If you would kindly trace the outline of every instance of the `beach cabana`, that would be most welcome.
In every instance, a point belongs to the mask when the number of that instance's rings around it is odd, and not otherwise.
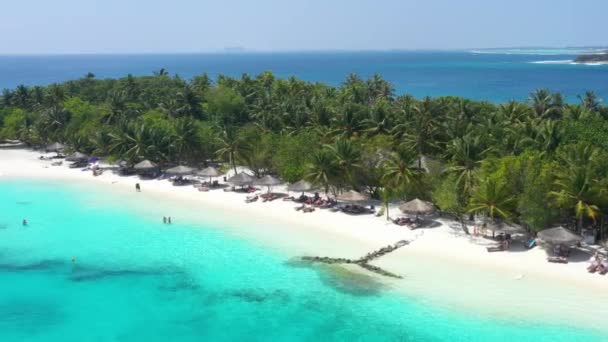
[[[419,215],[425,215],[432,214],[436,209],[432,203],[424,201],[417,198],[411,201],[401,204],[398,208],[404,213],[418,216]]]
[[[576,245],[581,242],[583,238],[579,235],[567,229],[560,226],[561,227],[557,227],[548,229],[541,231],[537,234],[537,238],[548,244],[555,245],[570,247]]]
[[[56,142],[47,146],[46,146],[45,150],[48,152],[60,152],[64,150],[65,148],[65,146],[63,144]]]
[[[247,173],[242,172],[230,177],[227,181],[227,182],[235,186],[247,186],[251,185],[255,182],[255,178],[247,174]]]
[[[494,221],[496,222],[487,223],[485,227],[487,229],[492,231],[493,237],[494,237],[496,233],[512,234],[517,233],[522,231],[523,229],[521,226],[517,225],[510,225],[503,221]]]
[[[222,174],[220,171],[213,167],[206,167],[208,168],[203,169],[197,173],[198,176],[205,177],[209,177],[209,181],[211,184],[211,179],[214,177],[218,177],[222,175]]]
[[[88,160],[88,156],[84,154],[79,152],[76,152],[71,154],[65,158],[66,161],[77,162],[82,161],[86,161]]]
[[[276,186],[282,184],[283,182],[279,179],[270,175],[267,175],[255,181],[254,184],[262,186],[266,186],[269,188],[268,189],[269,194],[272,186]]]
[[[336,198],[337,200],[347,202],[359,202],[366,201],[370,199],[370,197],[368,194],[359,192],[353,190],[349,190],[349,191],[339,194]]]
[[[314,190],[315,188],[312,184],[304,180],[299,181],[288,185],[287,188],[288,191],[299,192],[304,192]]]
[[[159,170],[159,168],[157,164],[148,160],[145,160],[136,164],[135,164],[134,168],[137,173],[141,175],[152,176],[152,177],[156,175]]]
[[[181,165],[171,168],[166,170],[165,172],[167,175],[176,176],[183,176],[191,174],[195,171],[194,170],[193,168]]]

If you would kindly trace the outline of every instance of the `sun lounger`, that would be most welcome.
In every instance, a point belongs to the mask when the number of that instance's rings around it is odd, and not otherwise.
[[[553,263],[559,263],[566,264],[568,263],[568,259],[566,257],[560,256],[552,256],[547,258],[547,261]]]
[[[496,252],[503,251],[505,250],[503,246],[501,245],[497,245],[499,246],[491,246],[486,248],[488,252]]]
[[[248,196],[245,201],[247,203],[249,203],[257,201],[259,197],[256,195],[254,196]]]
[[[305,213],[310,213],[315,211],[315,208],[313,207],[306,207],[305,209],[304,207],[302,211]]]
[[[305,205],[303,205],[293,208],[297,211],[303,210],[305,207]]]

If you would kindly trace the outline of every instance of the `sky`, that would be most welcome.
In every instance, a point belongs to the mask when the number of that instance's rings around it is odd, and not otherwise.
[[[0,7],[0,54],[113,53],[148,53],[215,52],[237,47],[250,51],[368,50],[407,49],[467,49],[472,48],[548,46],[553,47],[576,46],[607,46],[604,17],[608,10],[608,0],[298,0],[51,0],[5,0]]]

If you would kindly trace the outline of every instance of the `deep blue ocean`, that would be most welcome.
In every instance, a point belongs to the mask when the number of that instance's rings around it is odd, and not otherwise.
[[[540,51],[536,50],[526,51],[495,50],[490,53],[478,53],[469,51],[431,52],[396,51],[392,52],[333,52],[287,53],[242,53],[135,55],[68,55],[46,56],[0,56],[0,88],[13,88],[20,84],[31,85],[44,85],[82,77],[90,71],[100,78],[112,78],[123,77],[130,73],[134,75],[150,75],[164,67],[172,75],[176,74],[188,79],[197,74],[206,73],[215,78],[219,73],[239,78],[244,72],[254,75],[268,70],[283,78],[293,76],[309,81],[316,81],[339,86],[350,72],[365,77],[378,73],[393,84],[398,95],[406,93],[419,97],[453,95],[475,99],[502,102],[514,99],[525,100],[530,92],[538,88],[545,88],[563,93],[569,102],[578,102],[577,95],[593,89],[600,97],[608,98],[608,65],[576,65],[569,62],[575,58],[575,52],[567,50]]]

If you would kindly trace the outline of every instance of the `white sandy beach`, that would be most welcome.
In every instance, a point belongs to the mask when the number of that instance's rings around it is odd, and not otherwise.
[[[238,221],[255,222],[255,227],[267,227],[262,231],[248,231],[244,227],[242,234],[254,237],[293,256],[308,254],[337,257],[355,257],[403,239],[414,240],[411,244],[379,259],[374,264],[404,276],[403,280],[380,279],[394,289],[411,297],[420,294],[415,300],[437,300],[449,306],[481,309],[507,317],[525,314],[532,317],[553,310],[582,322],[589,322],[589,317],[606,317],[608,313],[608,277],[586,272],[588,255],[576,253],[573,257],[574,261],[567,264],[552,264],[547,262],[545,250],[538,247],[531,250],[515,247],[514,251],[487,253],[486,246],[494,244],[491,240],[465,235],[454,221],[437,219],[442,225],[438,227],[411,231],[388,222],[384,217],[366,216],[353,216],[317,209],[314,213],[304,214],[293,209],[298,204],[282,201],[245,203],[245,194],[214,190],[201,193],[191,186],[176,187],[167,181],[143,180],[136,177],[122,177],[108,171],[94,178],[90,171],[85,172],[64,166],[51,166],[51,161],[38,160],[40,153],[26,150],[0,150],[0,181],[15,179],[33,179],[78,182],[92,186],[103,185],[104,189],[124,193],[125,200],[132,200],[139,196],[170,205],[176,204],[190,208],[198,207]],[[134,183],[141,183],[142,192],[135,194]],[[399,216],[396,207],[391,209],[391,217]],[[487,302],[502,303],[489,306]],[[192,219],[198,215],[192,211]]]

